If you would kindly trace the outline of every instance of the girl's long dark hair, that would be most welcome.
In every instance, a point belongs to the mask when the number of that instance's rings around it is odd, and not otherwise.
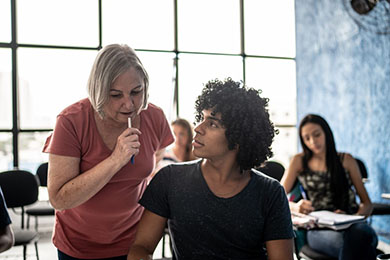
[[[333,134],[328,124],[325,119],[318,115],[312,114],[308,114],[301,120],[299,128],[299,133],[300,139],[304,154],[303,159],[303,168],[305,171],[309,170],[308,163],[313,156],[313,152],[308,148],[304,142],[302,135],[302,128],[308,123],[313,123],[319,125],[323,130],[325,134],[326,152],[326,165],[327,169],[330,173],[331,178],[331,182],[330,186],[333,196],[333,202],[337,209],[340,209],[349,213],[349,203],[348,198],[349,186],[345,171],[342,165],[341,159],[337,152],[334,139]]]

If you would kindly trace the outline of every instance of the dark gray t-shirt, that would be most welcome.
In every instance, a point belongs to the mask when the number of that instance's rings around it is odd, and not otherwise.
[[[165,167],[155,176],[146,190],[140,202],[148,210],[168,219],[168,225],[172,239],[175,259],[258,259],[266,259],[266,253],[264,247],[265,240],[289,239],[293,237],[291,217],[287,199],[283,188],[277,181],[255,170],[251,170],[251,179],[245,188],[238,194],[230,198],[221,198],[214,195],[208,187],[200,168],[200,161],[188,163],[174,164]]]

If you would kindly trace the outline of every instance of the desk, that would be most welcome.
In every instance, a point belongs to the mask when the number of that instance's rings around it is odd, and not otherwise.
[[[390,199],[390,193],[382,193],[381,197],[386,199]]]

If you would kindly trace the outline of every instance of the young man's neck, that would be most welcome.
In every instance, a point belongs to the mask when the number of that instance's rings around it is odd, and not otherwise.
[[[248,171],[241,173],[238,165],[235,161],[223,160],[219,160],[217,161],[208,159],[204,159],[201,166],[202,170],[203,176],[210,190],[218,197],[225,198],[229,198],[234,196],[241,192],[249,182],[251,176]]]
[[[243,174],[240,172],[240,168],[236,161],[236,155],[234,155],[218,159],[203,159],[202,164],[202,171],[206,178],[210,178],[214,181],[222,184],[231,181],[235,181],[241,178]]]

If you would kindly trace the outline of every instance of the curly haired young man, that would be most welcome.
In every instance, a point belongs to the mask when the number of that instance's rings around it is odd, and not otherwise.
[[[229,78],[224,81],[217,80],[209,81],[196,101],[197,121],[193,143],[193,152],[200,160],[167,166],[157,173],[146,190],[139,203],[146,208],[138,228],[136,239],[128,255],[129,260],[150,259],[167,223],[169,228],[173,245],[174,259],[255,259],[284,260],[293,259],[293,231],[288,203],[283,187],[276,181],[253,169],[261,164],[272,155],[271,146],[275,131],[267,110],[268,99],[260,97],[260,91],[245,86]]]

